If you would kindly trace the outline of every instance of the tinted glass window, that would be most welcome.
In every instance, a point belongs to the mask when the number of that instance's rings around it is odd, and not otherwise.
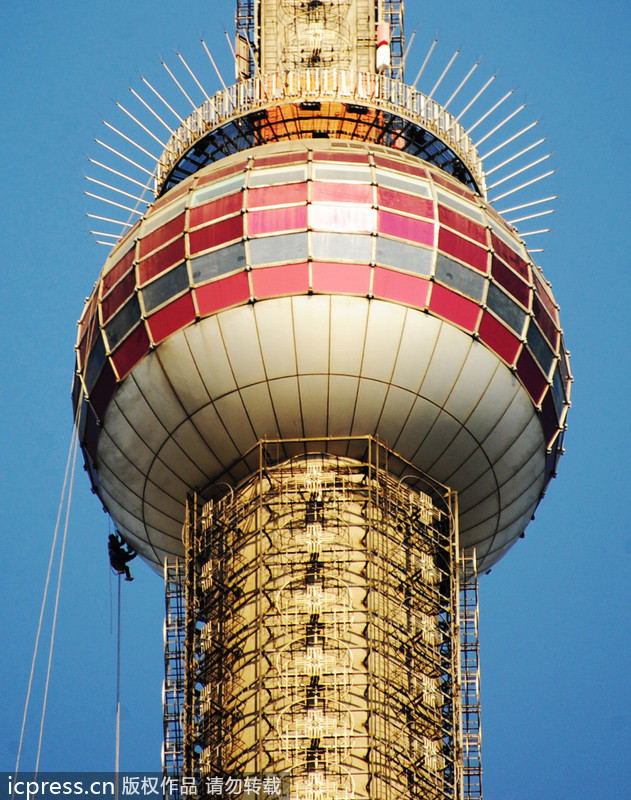
[[[150,311],[189,287],[189,283],[188,274],[185,261],[183,263],[168,272],[143,288],[142,292],[145,309]]]
[[[498,287],[492,283],[488,288],[487,303],[488,307],[493,311],[513,329],[518,335],[522,334],[523,329],[526,318],[526,313]]]

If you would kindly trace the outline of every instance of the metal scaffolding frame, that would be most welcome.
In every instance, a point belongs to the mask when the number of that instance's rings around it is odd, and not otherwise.
[[[259,442],[258,469],[246,483],[217,502],[190,497],[185,534],[189,599],[187,618],[184,774],[197,776],[283,772],[292,776],[293,797],[308,797],[325,789],[329,798],[395,800],[403,797],[436,800],[460,797],[460,739],[458,614],[459,584],[455,495],[426,478],[409,464],[401,478],[389,474],[389,458],[401,465],[401,459],[368,436],[363,460],[312,453],[303,439],[299,444],[306,453],[286,460],[288,442]]]
[[[480,673],[478,623],[479,618],[477,556],[475,548],[463,551],[461,566],[462,571],[460,597],[460,633],[461,707],[462,721],[461,725],[463,764],[463,800],[482,800],[482,789],[481,738]]]
[[[163,716],[164,738],[162,753],[162,770],[165,779],[175,779],[171,785],[175,787],[183,773],[184,763],[184,730],[183,721],[186,660],[185,656],[186,634],[186,574],[184,560],[167,555],[164,565],[165,596],[164,649],[165,677],[163,685]],[[164,795],[177,800],[179,793],[177,789]]]

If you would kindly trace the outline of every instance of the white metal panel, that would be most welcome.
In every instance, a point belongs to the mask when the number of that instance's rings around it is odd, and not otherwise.
[[[393,449],[404,457],[410,460],[431,428],[440,411],[438,407],[423,397],[417,397],[403,428],[400,438],[394,443]]]
[[[206,476],[214,475],[221,471],[221,465],[205,439],[202,436],[200,432],[191,420],[187,420],[184,424],[178,427],[173,433],[173,438],[199,468],[202,473]]]
[[[257,302],[254,306],[255,319],[262,352],[265,370],[268,380],[280,377],[296,374],[296,360],[293,327],[291,298],[280,298],[275,300]]]
[[[379,436],[388,444],[397,441],[406,420],[414,404],[416,396],[413,392],[402,389],[396,386],[391,385],[388,389],[387,395],[384,402],[382,416],[379,422],[378,429]]]
[[[328,375],[303,375],[299,377],[299,387],[301,402],[304,433],[306,437],[327,435],[328,398]]]
[[[111,448],[117,446],[121,452],[126,453],[141,475],[147,470],[155,455],[132,426],[123,412],[116,402],[111,402],[107,410],[101,431],[98,444],[99,457]]]
[[[188,414],[192,414],[209,400],[208,391],[201,378],[190,350],[187,338],[183,332],[179,332],[164,341],[156,351],[156,355],[168,380],[173,387],[183,407]]]
[[[313,296],[292,297],[295,345],[296,346],[298,370],[299,374],[319,373],[328,375],[329,367],[330,301],[329,296]]]
[[[125,510],[128,515],[138,522],[142,520],[143,512],[141,492],[144,477],[137,475],[128,482],[128,475],[120,476],[117,472],[112,470],[108,464],[100,461],[99,468],[100,486],[109,494],[117,498],[117,503]]]
[[[460,423],[451,416],[443,411],[440,412],[430,430],[424,438],[419,449],[415,455],[414,460],[427,465],[424,471],[436,478],[433,468],[435,464],[441,457],[449,445],[456,437],[461,429]]]
[[[279,438],[279,432],[270,395],[268,383],[262,383],[244,388],[241,392],[242,402],[253,427],[256,441],[263,438]]]
[[[187,414],[162,369],[155,351],[149,353],[134,369],[131,376],[147,403],[154,410],[154,416],[158,417],[163,428],[170,432],[186,418]]]
[[[445,409],[458,419],[465,421],[470,416],[493,377],[499,365],[497,357],[480,342],[472,341],[467,358],[449,396],[445,402]]]
[[[446,323],[442,323],[434,351],[421,387],[421,392],[423,396],[440,406],[444,405],[457,380],[471,348],[472,339],[468,335]]]
[[[543,443],[543,432],[531,400],[523,389],[516,392],[510,404],[502,413],[498,411],[495,426],[482,441],[482,446],[492,462],[497,463],[509,449],[513,452],[511,467],[520,465],[523,461],[523,449],[514,447],[514,443],[522,437],[522,433],[528,428],[531,441],[528,454],[537,446]],[[536,428],[531,424],[536,421]],[[525,439],[521,444],[526,444]]]
[[[217,316],[226,352],[238,387],[241,387],[264,380],[265,376],[253,308],[250,304],[223,312]]]
[[[278,421],[280,435],[284,438],[303,437],[302,415],[297,376],[270,381],[270,392]]]
[[[184,498],[190,487],[165,464],[157,458],[153,464],[148,476],[148,482],[143,493],[144,500],[155,495],[156,499],[147,500],[156,507],[168,514],[171,513],[170,508],[172,508],[172,498]],[[159,497],[152,490],[150,483],[154,484],[155,488],[161,490]]]
[[[344,375],[332,374],[329,378],[329,399],[328,426],[329,436],[346,436],[351,428],[359,386],[359,378]]]
[[[362,366],[362,377],[367,377],[386,382],[390,382],[399,345],[406,314],[406,308],[393,303],[371,302],[369,309],[365,348]]]
[[[156,415],[139,389],[132,372],[122,383],[114,396],[113,403],[117,406],[139,438],[143,441],[150,452],[155,453],[160,444],[167,434],[160,420]],[[105,420],[105,425],[108,426],[109,408]],[[134,444],[132,439],[129,444]],[[115,429],[113,425],[113,434]]]
[[[463,512],[459,510],[459,522],[463,531],[474,528],[480,524],[498,516],[499,512],[499,496],[495,493],[478,503],[472,508]]]
[[[458,470],[449,476],[449,481],[448,485],[457,490],[459,494],[459,509],[467,508],[475,501],[475,497],[481,499],[498,490],[498,486],[489,460],[481,449],[477,449]]]
[[[140,502],[145,475],[145,469],[140,469],[134,464],[133,457],[134,453],[133,448],[123,451],[109,436],[107,431],[102,431],[99,440],[98,467],[100,476],[102,470],[106,469],[114,476],[121,487],[128,487],[138,498]],[[141,516],[140,507],[137,513]]]
[[[204,432],[204,436],[215,457],[224,468],[228,466],[239,457],[239,452],[222,423],[214,405],[208,405],[199,410],[192,419],[197,429]]]
[[[172,437],[168,438],[160,449],[158,456],[187,486],[196,486],[208,481],[209,477],[207,466],[203,460],[199,461],[195,459],[191,451],[195,444],[199,444],[199,439],[193,426],[188,421],[178,428],[180,435],[181,444]]]
[[[353,435],[362,435],[374,433],[382,411],[388,387],[385,383],[362,378],[360,381],[359,386],[352,430]]]
[[[446,482],[446,476],[452,476],[472,455],[477,449],[479,444],[466,428],[461,428],[457,435],[445,450],[441,457],[437,460],[432,469],[432,475],[438,480]]]
[[[538,499],[542,488],[545,475],[545,456],[542,448],[535,451],[528,460],[524,462],[521,468],[500,486],[500,493],[503,507],[507,508],[519,498],[525,503],[524,508],[526,508],[533,491],[533,487]]]
[[[210,398],[221,396],[235,389],[236,384],[224,346],[216,316],[212,316],[204,319],[197,324],[188,327],[184,332],[193,358],[201,379]]]
[[[515,395],[520,391],[525,391],[515,376],[501,363],[483,394],[482,398],[468,420],[467,426],[480,441],[484,440],[494,428],[498,420],[511,403]]]
[[[330,369],[332,374],[359,375],[363,355],[369,303],[368,299],[338,296],[331,296],[331,330],[330,353]]]
[[[421,385],[431,358],[442,324],[438,319],[412,309],[407,309],[404,327],[395,366],[392,377],[392,383],[416,391]]]

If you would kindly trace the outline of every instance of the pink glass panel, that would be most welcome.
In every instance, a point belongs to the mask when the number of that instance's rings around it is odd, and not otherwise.
[[[242,272],[204,285],[195,289],[195,293],[199,310],[201,316],[209,315],[221,309],[248,302],[250,297],[250,292],[247,273]]]
[[[135,246],[130,249],[112,269],[103,276],[102,283],[102,296],[108,292],[115,284],[130,268],[135,258]]]
[[[300,205],[260,211],[248,211],[247,218],[248,235],[255,235],[276,233],[282,231],[306,229],[307,225],[307,205]]]
[[[297,183],[293,184],[267,187],[256,187],[248,189],[247,194],[247,202],[248,208],[262,207],[274,205],[306,203],[307,199],[307,183]]]
[[[143,258],[149,253],[160,247],[183,232],[185,224],[185,214],[182,213],[164,225],[140,239],[139,246],[139,259]]]
[[[378,201],[378,206],[394,209],[398,211],[412,214],[430,219],[434,219],[434,202],[428,199],[410,195],[385,187],[378,187],[377,194]]]
[[[461,327],[471,332],[475,330],[480,312],[480,308],[478,304],[453,292],[448,289],[437,284],[433,285],[429,306],[432,311],[444,318],[452,321]]]
[[[553,321],[546,311],[541,301],[539,296],[535,294],[533,298],[533,310],[536,321],[555,351],[557,350],[559,334]]]
[[[309,272],[308,263],[302,263],[257,269],[251,272],[254,297],[259,298],[308,293],[309,289]]]
[[[228,176],[241,172],[245,166],[246,162],[245,159],[235,164],[217,170],[213,170],[208,174],[199,176],[196,182],[196,186],[201,186],[222,178]]]
[[[116,388],[116,377],[109,360],[106,360],[104,364],[100,375],[90,395],[90,400],[99,418],[102,419]]]
[[[342,205],[338,206],[313,204],[309,206],[309,219],[310,227],[317,230],[356,233],[373,232],[375,221],[375,211],[369,206]]]
[[[427,307],[427,299],[429,288],[429,281],[421,278],[380,267],[374,267],[373,296],[392,300],[423,309]]]
[[[338,184],[332,183],[314,182],[311,189],[313,202],[346,203],[363,203],[372,204],[373,192],[373,188],[367,184]]]
[[[139,284],[143,284],[155,276],[184,259],[185,255],[184,238],[183,236],[171,243],[162,249],[156,252],[139,263],[138,268]]]
[[[378,231],[382,233],[423,244],[432,245],[434,240],[434,222],[427,222],[381,210],[378,211]]]
[[[124,302],[130,298],[134,291],[136,279],[135,271],[131,270],[101,302],[102,321],[104,323],[122,306]]]
[[[374,159],[377,166],[382,167],[418,177],[425,178],[427,177],[427,170],[399,161],[391,160],[375,154]]]
[[[312,286],[314,292],[329,293],[338,293],[360,295],[367,295],[370,287],[370,267],[366,265],[346,264],[339,264],[324,262],[312,262]]]
[[[440,250],[461,260],[465,263],[485,273],[487,272],[488,256],[487,250],[441,227],[439,235],[439,242],[438,246]]]
[[[528,282],[530,279],[530,270],[528,265],[510,248],[501,240],[491,233],[492,246],[496,254],[497,254],[519,274]]]

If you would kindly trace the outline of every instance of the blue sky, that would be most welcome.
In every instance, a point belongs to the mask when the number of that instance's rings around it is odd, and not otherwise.
[[[557,173],[540,193],[560,195],[539,260],[560,304],[575,380],[565,458],[526,535],[481,584],[481,619],[484,783],[486,797],[507,800],[620,800],[631,785],[630,601],[631,533],[628,528],[631,437],[627,420],[631,385],[627,350],[630,258],[626,235],[630,213],[631,9],[624,1],[496,3],[489,0],[431,3],[407,0],[407,30],[419,29],[408,60],[408,80],[414,77],[436,32],[434,78],[457,47],[462,46],[460,76],[481,55],[484,76],[499,70],[493,101],[513,86],[547,141]],[[140,71],[162,87],[167,80],[159,58],[173,64],[180,49],[212,90],[219,88],[198,39],[204,35],[227,79],[233,75],[223,29],[233,30],[233,2],[90,2],[29,0],[0,6],[2,81],[0,88],[2,173],[2,391],[0,502],[4,547],[0,729],[0,771],[14,768],[31,657],[71,430],[70,389],[76,321],[108,252],[90,237],[84,179],[88,155],[98,158],[93,139],[103,135],[101,119],[117,120],[113,100],[126,101],[128,85],[138,89]],[[76,473],[41,765],[43,770],[107,770],[113,768],[115,707],[115,584],[106,561],[108,522],[79,464]],[[160,762],[163,598],[161,580],[144,565],[134,563],[135,583],[123,585],[122,769],[158,771]],[[22,769],[33,768],[48,646],[45,640],[23,750]]]

